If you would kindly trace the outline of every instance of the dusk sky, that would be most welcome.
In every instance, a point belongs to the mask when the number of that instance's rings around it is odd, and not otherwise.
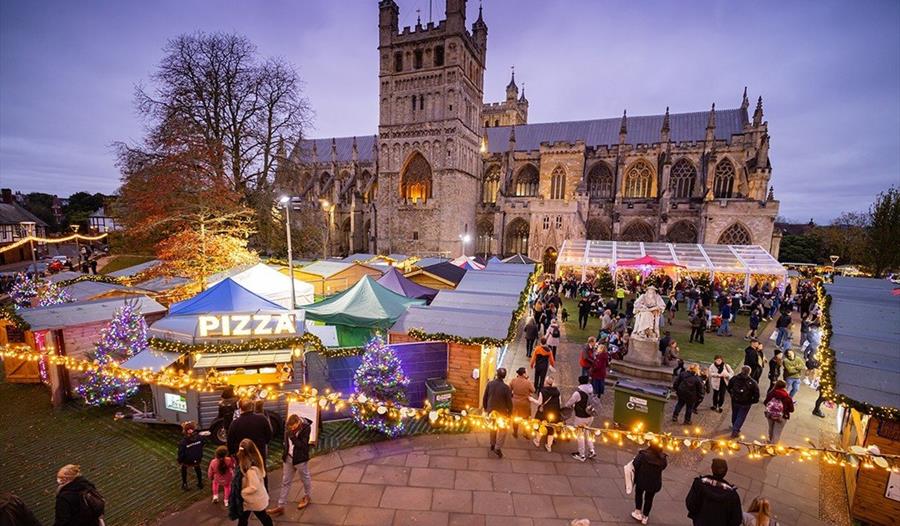
[[[489,29],[485,101],[500,100],[514,63],[518,82],[527,84],[530,123],[618,116],[625,107],[630,115],[696,111],[739,106],[744,85],[753,99],[762,94],[770,132],[775,195],[781,202],[781,214],[795,220],[826,222],[844,210],[865,210],[877,192],[900,183],[900,1],[736,2],[485,0],[484,17]],[[76,1],[0,1],[0,185],[24,192],[39,191],[65,196],[77,191],[115,193],[120,181],[110,143],[140,140],[145,126],[133,108],[135,85],[148,82],[167,40],[181,33],[222,31],[241,33],[254,42],[262,55],[283,57],[297,67],[316,118],[308,135],[323,137],[372,134],[377,131],[377,1]],[[427,23],[429,0],[401,0],[400,26],[415,25],[417,7]],[[444,18],[444,1],[433,0],[434,21]],[[477,16],[478,2],[469,2],[469,25]]]

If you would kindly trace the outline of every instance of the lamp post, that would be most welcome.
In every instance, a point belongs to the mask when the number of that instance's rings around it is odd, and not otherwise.
[[[35,236],[36,232],[36,223],[32,221],[24,221],[19,223],[23,230],[24,236],[31,238],[29,241],[29,244],[31,252],[31,257],[33,265],[33,272],[36,277],[37,273],[36,256],[33,237]]]
[[[287,246],[287,255],[290,279],[291,291],[291,308],[292,310],[296,308],[296,300],[293,268],[292,251],[291,226],[290,221],[290,210],[292,206],[292,198],[289,196],[282,196],[278,201],[283,205],[285,212],[285,219]]]
[[[78,238],[76,236],[75,240],[76,244],[75,269],[80,268],[80,260],[81,256],[80,251],[80,246]],[[73,234],[77,236],[78,230],[79,232],[80,225],[76,224],[71,224],[70,229],[72,230]]]
[[[460,234],[459,237],[461,243],[462,257],[466,257],[465,251],[466,253],[465,246],[471,241],[471,237],[470,234],[466,233],[464,234]]]
[[[330,242],[330,220],[329,213],[332,206],[327,199],[320,199],[321,206],[324,213],[325,229],[325,239],[323,245],[323,260],[327,260],[328,256],[328,246]]]
[[[840,259],[840,255],[831,255],[830,257],[832,269],[832,280],[836,272],[836,262]]]

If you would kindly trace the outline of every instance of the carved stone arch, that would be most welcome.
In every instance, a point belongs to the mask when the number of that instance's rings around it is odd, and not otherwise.
[[[674,199],[687,199],[693,196],[695,186],[697,178],[697,170],[693,162],[685,156],[674,163],[670,171],[669,185],[670,197]]]
[[[716,198],[730,198],[734,197],[737,184],[737,173],[735,164],[730,158],[726,157],[716,163],[714,172],[713,187],[713,193]]]
[[[494,228],[493,221],[488,218],[484,218],[476,224],[476,255],[482,256],[486,258],[490,256],[492,252],[492,242],[494,234]]]
[[[645,221],[637,219],[628,224],[622,231],[620,235],[620,241],[649,242],[653,242],[655,237],[653,228]]]
[[[492,204],[496,203],[500,185],[500,165],[492,164],[487,166],[482,183],[481,202],[487,204]]]
[[[539,181],[539,173],[537,168],[531,163],[527,163],[519,169],[513,181],[513,195],[517,197],[535,197],[538,195]]]
[[[607,163],[603,161],[599,161],[593,165],[588,173],[587,182],[587,188],[588,194],[591,199],[610,199],[614,197],[614,179],[612,170]]]
[[[505,235],[505,249],[504,253],[507,255],[521,254],[528,255],[530,232],[529,222],[522,218],[515,218],[507,225]]]
[[[594,217],[588,220],[585,227],[586,232],[585,235],[587,240],[611,240],[611,233],[609,228],[602,219]]]
[[[414,151],[407,157],[400,174],[400,195],[402,199],[408,202],[415,202],[420,201],[425,202],[432,197],[432,184],[433,182],[431,166],[422,154],[418,151]]]
[[[623,195],[627,198],[648,198],[653,197],[656,193],[656,179],[655,170],[652,164],[644,158],[640,158],[633,162],[626,168],[623,180]]]
[[[698,232],[697,228],[693,222],[687,220],[683,220],[677,222],[668,228],[666,238],[669,243],[697,243],[698,239]]]
[[[352,224],[350,217],[346,217],[342,222],[340,231],[339,244],[338,250],[340,254],[347,254],[349,253]]]
[[[752,245],[752,236],[750,230],[740,222],[735,222],[721,232],[716,244],[731,245]]]

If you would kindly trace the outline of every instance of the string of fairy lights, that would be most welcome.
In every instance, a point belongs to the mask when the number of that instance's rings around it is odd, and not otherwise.
[[[545,435],[551,428],[558,439],[571,440],[586,432],[593,441],[620,447],[624,446],[626,441],[640,445],[651,442],[659,444],[670,452],[695,451],[731,456],[741,453],[752,459],[779,457],[789,458],[799,462],[822,461],[833,465],[861,467],[869,469],[878,467],[893,472],[900,472],[900,455],[883,454],[875,447],[852,446],[847,450],[832,446],[818,446],[809,439],[802,445],[770,444],[759,440],[704,437],[700,428],[686,429],[681,434],[648,432],[639,427],[627,430],[611,427],[607,421],[602,427],[569,425],[564,422],[553,422],[531,418],[507,417],[467,410],[455,412],[446,409],[416,408],[398,405],[369,398],[360,392],[346,396],[338,392],[328,390],[321,392],[308,385],[298,390],[284,390],[282,382],[277,386],[243,386],[236,388],[237,394],[270,400],[283,400],[339,410],[352,405],[362,415],[378,415],[389,420],[416,419],[427,418],[434,427],[450,430],[510,430],[515,426],[520,426],[530,434]],[[101,367],[96,362],[56,354],[52,352],[42,353],[24,345],[7,345],[0,348],[0,357],[31,361],[46,360],[48,364],[61,366],[72,372],[97,372],[122,380],[132,380],[180,390],[188,389],[203,392],[210,392],[223,388],[226,380],[214,372],[205,376],[196,376],[186,372],[169,369],[158,372],[126,369],[117,364],[111,364]]]
[[[104,233],[96,236],[88,236],[77,234],[73,234],[68,236],[57,238],[48,238],[36,236],[27,236],[15,242],[0,248],[0,253],[10,251],[30,243],[51,244],[56,244],[78,240],[91,242],[101,240],[107,237],[109,233]]]

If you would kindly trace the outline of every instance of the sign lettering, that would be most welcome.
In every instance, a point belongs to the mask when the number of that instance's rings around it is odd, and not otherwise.
[[[278,315],[268,314],[253,314],[200,315],[198,321],[199,337],[220,336],[259,336],[282,335],[293,335],[297,334],[295,314],[290,313],[283,313]]]

